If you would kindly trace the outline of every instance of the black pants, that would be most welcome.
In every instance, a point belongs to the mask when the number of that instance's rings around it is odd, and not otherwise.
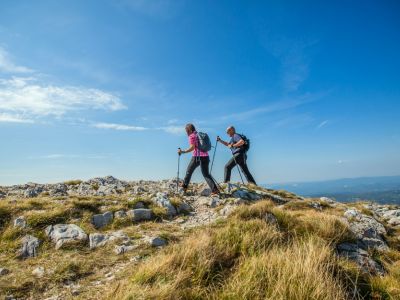
[[[208,156],[206,157],[192,157],[192,158],[187,168],[186,174],[183,183],[183,188],[187,188],[191,179],[193,173],[198,166],[200,166],[202,174],[210,188],[212,192],[218,191],[217,187],[214,181],[209,172],[209,164],[210,160]]]
[[[236,153],[228,162],[225,166],[225,170],[224,181],[225,183],[230,181],[232,169],[238,164],[242,170],[248,182],[256,185],[256,183],[254,179],[247,166],[247,155],[244,153]]]

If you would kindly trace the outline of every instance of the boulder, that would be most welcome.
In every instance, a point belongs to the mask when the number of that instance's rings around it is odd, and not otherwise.
[[[144,240],[147,244],[153,247],[161,247],[167,245],[167,240],[163,239],[165,238],[157,237],[145,237]]]
[[[168,198],[168,194],[166,193],[158,192],[155,198],[153,198],[154,202],[158,205],[167,209],[167,214],[170,216],[174,216],[177,214],[177,210],[176,209],[172,204]]]
[[[111,233],[107,234],[94,233],[89,235],[89,243],[90,249],[92,249],[106,245],[108,242],[118,240],[122,240],[129,241],[129,237],[124,233],[121,231]]]
[[[31,235],[25,235],[21,240],[22,245],[18,252],[18,256],[22,258],[34,257],[37,256],[37,248],[38,248],[40,244],[40,240],[37,238]]]
[[[55,249],[59,249],[65,245],[77,243],[83,243],[87,241],[88,237],[86,233],[78,226],[74,224],[59,224],[55,225],[50,225],[45,229],[45,233],[56,245]]]
[[[68,195],[68,186],[64,183],[59,183],[57,184],[51,185],[49,188],[49,195],[53,197],[64,196]]]
[[[202,188],[204,189],[200,190],[200,196],[208,197],[210,196],[212,192],[210,188]]]
[[[37,197],[43,190],[44,189],[40,186],[34,186],[27,188],[24,192],[24,197],[26,198],[30,198]]]
[[[153,213],[151,209],[147,209],[141,208],[143,209],[136,209],[130,210],[129,209],[128,214],[132,219],[132,221],[137,222],[151,220],[153,219]]]
[[[93,215],[92,218],[92,223],[97,229],[105,226],[109,224],[113,219],[113,213],[111,212],[106,212],[102,214]]]
[[[26,220],[24,216],[21,216],[17,217],[14,221],[14,227],[16,227],[25,228],[27,224]]]
[[[257,193],[242,189],[236,189],[232,194],[233,197],[238,198],[249,200],[260,200],[262,197],[263,196]]]
[[[374,218],[366,215],[362,213],[355,209],[349,209],[343,213],[349,225],[349,229],[353,233],[363,246],[364,249],[368,249],[370,248],[380,250],[387,250],[388,247],[383,237],[386,233],[385,227]]]
[[[115,246],[114,252],[118,255],[125,254],[123,253],[129,252],[137,248],[137,245],[121,245],[119,246]]]
[[[337,248],[339,255],[347,258],[357,263],[363,272],[373,275],[384,275],[385,271],[382,265],[374,260],[369,256],[368,252],[362,249],[359,244],[355,243],[350,243],[346,242],[338,245]]]
[[[6,268],[0,268],[0,276],[4,276],[10,273],[10,271]]]
[[[79,184],[77,191],[78,194],[84,196],[88,196],[96,194],[96,192],[91,184],[85,183],[87,182],[83,182]]]
[[[186,214],[190,213],[193,209],[189,204],[183,201],[182,201],[177,208],[177,212],[180,214]]]

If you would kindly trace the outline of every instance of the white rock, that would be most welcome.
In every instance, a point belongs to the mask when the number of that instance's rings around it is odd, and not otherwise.
[[[45,271],[44,267],[41,266],[36,268],[32,271],[32,275],[36,276],[36,277],[40,278],[44,276]]]
[[[119,231],[115,232],[106,234],[94,233],[89,235],[89,243],[90,249],[92,249],[106,245],[109,242],[118,240],[122,240],[129,241],[129,237],[124,233],[122,231]]]
[[[128,211],[128,215],[131,217],[134,222],[144,221],[153,219],[153,213],[151,209],[134,209]]]
[[[59,224],[53,225],[48,226],[45,230],[46,235],[56,244],[56,249],[61,248],[64,244],[68,244],[78,242],[85,242],[88,238],[87,234],[79,227],[74,224]]]
[[[120,255],[133,250],[137,248],[137,245],[122,245],[118,246],[115,246],[114,251],[117,255]]]
[[[31,235],[25,235],[21,240],[22,246],[18,252],[18,256],[24,258],[37,256],[37,248],[39,247],[40,243],[39,239]]]
[[[106,212],[102,214],[93,215],[92,218],[92,223],[96,228],[100,228],[105,226],[109,224],[113,219],[113,215],[112,212]]]
[[[14,227],[16,227],[25,228],[27,223],[26,224],[26,220],[24,216],[21,216],[17,217],[14,221]]]
[[[159,247],[164,246],[168,243],[167,242],[164,238],[158,237],[147,237],[143,240],[148,244],[153,247]]]

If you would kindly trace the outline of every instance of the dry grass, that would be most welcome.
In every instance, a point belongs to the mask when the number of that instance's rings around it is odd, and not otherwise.
[[[342,275],[348,270],[334,254],[332,245],[349,238],[347,227],[336,217],[312,211],[306,211],[302,214],[278,209],[269,201],[263,201],[250,206],[244,206],[237,210],[227,221],[194,232],[181,243],[170,246],[161,253],[151,258],[140,266],[127,281],[117,287],[108,298],[129,299],[348,299],[351,283],[356,280],[342,280],[342,278],[353,278],[361,275],[349,271],[347,277]],[[279,227],[268,225],[264,219],[266,212],[272,212],[278,219]]]
[[[216,298],[223,299],[318,299],[324,300],[329,299],[347,299],[346,290],[337,277],[336,279],[332,272],[336,265],[336,259],[332,252],[331,248],[320,240],[313,238],[306,240],[301,240],[285,246],[277,246],[262,254],[253,256],[240,262],[237,269],[234,273],[224,285],[222,290]]]

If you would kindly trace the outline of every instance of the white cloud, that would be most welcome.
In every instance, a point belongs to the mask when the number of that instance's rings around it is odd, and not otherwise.
[[[320,95],[314,95],[306,94],[297,98],[292,100],[286,100],[278,101],[262,106],[252,109],[244,111],[223,116],[219,119],[226,120],[245,120],[256,116],[262,114],[270,113],[287,110],[297,107],[302,105],[316,100]]]
[[[0,72],[13,73],[30,73],[34,71],[24,66],[19,66],[14,63],[6,50],[0,47]]]
[[[148,128],[137,126],[126,125],[122,124],[108,123],[97,123],[90,125],[93,127],[101,129],[109,129],[127,131],[140,131],[147,130]]]
[[[329,123],[329,120],[324,120],[324,121],[320,123],[317,127],[317,129],[319,129],[325,126]]]
[[[24,118],[23,116],[10,114],[4,113],[0,113],[0,122],[18,123],[34,123],[34,121],[30,119]]]
[[[97,109],[116,111],[126,108],[118,97],[112,94],[97,89],[72,86],[58,86],[41,83],[37,78],[31,77],[13,77],[10,79],[0,79],[0,113],[4,113],[16,115],[21,114],[32,117],[40,117],[52,115],[55,116],[61,116],[71,111]]]
[[[161,127],[157,129],[162,130],[168,133],[178,135],[183,135],[185,133],[184,126],[164,126],[166,127]]]

